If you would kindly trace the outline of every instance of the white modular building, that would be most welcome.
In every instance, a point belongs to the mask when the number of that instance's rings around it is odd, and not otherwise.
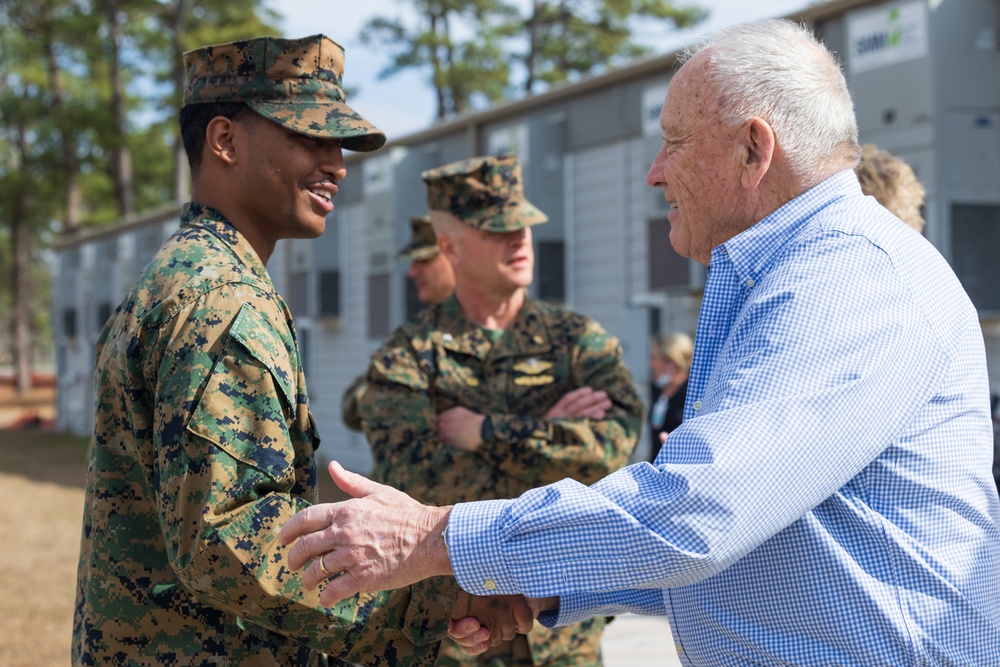
[[[292,309],[300,337],[310,397],[323,442],[319,453],[365,473],[372,463],[364,436],[346,429],[340,421],[340,395],[393,328],[413,315],[419,306],[405,275],[407,265],[394,257],[409,237],[408,217],[427,212],[421,171],[475,155],[515,151],[523,163],[526,196],[549,216],[549,222],[533,229],[537,271],[531,294],[595,318],[620,339],[641,395],[648,394],[648,339],[658,331],[694,331],[706,269],[675,254],[669,245],[663,192],[645,185],[646,173],[661,143],[658,115],[676,62],[672,53],[395,139],[379,152],[347,156],[348,172],[322,238],[281,242],[267,268]],[[981,314],[994,392],[1000,393],[1000,47],[1000,0],[833,0],[787,17],[807,23],[840,58],[855,101],[861,138],[906,159],[927,189],[925,236],[949,259]],[[92,406],[93,343],[107,313],[123,297],[142,264],[177,224],[179,209],[172,207],[113,228],[61,240],[54,297],[60,428],[89,432]]]

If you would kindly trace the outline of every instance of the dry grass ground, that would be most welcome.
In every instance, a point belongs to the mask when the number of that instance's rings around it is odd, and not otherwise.
[[[86,439],[38,431],[0,431],[0,488],[4,492],[0,507],[0,662],[4,667],[42,667],[68,664],[77,557],[82,516]]]
[[[39,430],[0,430],[0,489],[3,499],[0,503],[0,667],[60,667],[69,664],[76,571],[83,508],[87,439]],[[342,497],[330,482],[321,483],[321,499],[328,501]]]

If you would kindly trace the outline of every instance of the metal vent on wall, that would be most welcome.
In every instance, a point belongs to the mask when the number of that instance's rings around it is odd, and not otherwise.
[[[666,218],[649,220],[647,224],[648,242],[647,248],[648,286],[649,291],[658,291],[670,289],[687,288],[691,287],[690,261],[676,253],[671,246],[669,239],[670,226]]]
[[[539,241],[538,246],[538,298],[550,302],[561,303],[565,301],[566,284],[565,275],[565,243],[561,241]]]
[[[333,318],[340,317],[341,311],[340,284],[340,274],[339,270],[329,270],[319,272],[319,316],[325,318]]]
[[[951,264],[976,308],[982,313],[1000,314],[1000,291],[996,288],[1000,281],[1000,263],[995,259],[1000,252],[1000,204],[952,204],[951,209]]]

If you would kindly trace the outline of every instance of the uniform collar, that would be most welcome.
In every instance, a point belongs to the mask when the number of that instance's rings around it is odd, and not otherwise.
[[[205,229],[225,243],[244,267],[248,270],[257,278],[270,284],[270,278],[266,268],[248,241],[220,212],[215,209],[197,202],[189,202],[183,205],[181,216],[181,224]]]
[[[494,344],[481,326],[469,321],[453,293],[440,307],[437,327],[441,345],[446,349],[484,359],[488,356],[496,358],[510,356],[521,356],[545,353],[552,348],[551,335],[546,326],[544,317],[539,304],[526,295],[524,303],[513,323],[505,331],[503,336]]]

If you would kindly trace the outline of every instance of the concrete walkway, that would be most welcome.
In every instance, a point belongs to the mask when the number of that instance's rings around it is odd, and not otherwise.
[[[617,617],[605,630],[602,645],[605,667],[680,667],[668,622],[665,618],[625,614]]]

